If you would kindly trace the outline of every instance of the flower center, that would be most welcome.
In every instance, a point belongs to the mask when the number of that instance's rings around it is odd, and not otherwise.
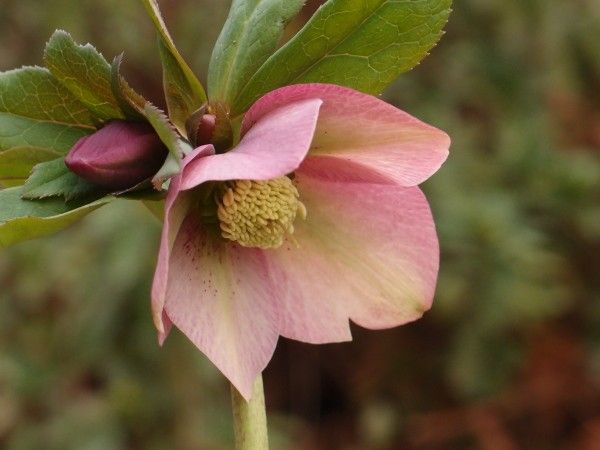
[[[258,181],[240,180],[226,182],[217,189],[217,212],[222,236],[226,239],[234,241],[245,247],[253,247],[265,249],[281,247],[286,236],[293,234],[296,217],[306,218],[306,209],[299,199],[299,194],[291,179],[287,177],[283,177],[266,181]]]

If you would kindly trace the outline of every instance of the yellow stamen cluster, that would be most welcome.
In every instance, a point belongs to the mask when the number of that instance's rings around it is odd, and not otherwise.
[[[219,189],[217,201],[218,207],[217,213],[220,224],[221,233],[224,238],[234,241],[245,247],[252,247],[265,249],[281,247],[286,236],[293,234],[296,217],[306,218],[306,209],[299,199],[299,194],[291,179],[287,176],[267,181],[254,181],[242,180],[227,182]]]

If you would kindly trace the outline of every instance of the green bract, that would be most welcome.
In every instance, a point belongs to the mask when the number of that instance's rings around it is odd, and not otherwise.
[[[288,21],[298,13],[304,4],[304,0],[233,0],[229,15],[220,36],[215,45],[210,63],[208,77],[208,90],[211,101],[218,101],[231,104],[248,80],[275,50],[280,39],[284,28]]]
[[[50,235],[72,224],[87,214],[109,202],[111,198],[107,197],[91,203],[80,205],[68,204],[60,199],[49,199],[42,201],[30,201],[21,199],[23,188],[17,187],[8,189],[0,190],[0,249],[25,240]]]
[[[121,64],[123,59],[123,54],[114,58],[111,68],[111,86],[113,94],[117,101],[127,120],[141,122],[145,121],[143,110],[148,101],[131,87],[120,73]]]
[[[244,112],[261,96],[277,88],[287,85],[313,82],[338,84],[372,94],[380,94],[399,74],[412,68],[419,63],[439,40],[449,15],[452,0],[328,0],[315,14],[301,31],[262,65],[232,103],[232,115],[236,116]]]
[[[185,135],[185,121],[206,102],[206,95],[203,87],[177,49],[162,18],[157,2],[153,0],[141,0],[144,5],[154,24],[159,36],[159,48],[163,69],[163,78],[164,90],[170,119],[182,135]]]
[[[75,199],[88,197],[104,191],[103,190],[81,178],[67,168],[64,162],[64,158],[59,158],[52,161],[41,163],[35,166],[31,175],[25,184],[22,189],[22,198],[27,199],[42,199],[50,197],[63,197],[67,202]]]
[[[0,73],[0,182],[22,183],[27,177],[35,164],[53,159],[66,154],[77,140],[95,130],[93,118],[89,111],[45,69],[37,67],[29,67]]]
[[[155,187],[160,188],[164,180],[176,174],[181,170],[182,156],[192,151],[191,146],[180,138],[176,131],[171,124],[168,117],[159,109],[148,103],[144,108],[143,113],[169,151],[169,155],[164,165],[154,179]]]
[[[44,55],[44,62],[54,77],[68,89],[74,97],[84,104],[93,115],[102,121],[125,118],[112,91],[110,79],[111,67],[104,57],[90,44],[83,46],[76,44],[68,33],[60,30],[54,33],[47,44]]]

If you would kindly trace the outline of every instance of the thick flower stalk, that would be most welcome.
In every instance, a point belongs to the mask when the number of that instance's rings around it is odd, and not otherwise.
[[[341,86],[309,84],[281,88],[258,100],[245,115],[239,144],[226,153],[216,154],[210,144],[198,148],[185,158],[183,171],[171,180],[166,204],[164,228],[152,294],[154,318],[162,343],[174,323],[229,379],[245,398],[250,398],[254,381],[270,360],[279,336],[317,344],[351,340],[349,320],[365,328],[378,329],[392,327],[416,320],[431,306],[438,272],[439,250],[435,227],[427,201],[417,185],[436,172],[447,157],[450,140],[446,134],[375,98]]]

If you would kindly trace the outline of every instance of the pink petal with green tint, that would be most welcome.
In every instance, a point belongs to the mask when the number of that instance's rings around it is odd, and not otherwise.
[[[250,129],[266,115],[283,106],[308,99],[320,98],[323,102],[321,109],[316,133],[311,148],[310,156],[321,159],[340,158],[348,162],[365,166],[375,173],[368,176],[372,180],[379,176],[404,186],[414,186],[424,181],[437,171],[447,157],[450,141],[446,133],[426,124],[389,104],[377,98],[348,88],[326,84],[304,84],[289,86],[273,91],[256,102],[245,116],[242,130]]]
[[[307,154],[313,138],[322,101],[318,99],[303,99],[296,102],[272,109],[255,122],[253,127],[245,132],[241,141],[235,148],[227,153],[195,159],[185,167],[181,189],[184,190],[192,188],[206,181],[219,181],[241,179],[266,180],[280,177],[296,170]]]
[[[277,297],[271,286],[265,255],[261,250],[244,248],[236,244],[222,241],[203,231],[202,225],[194,215],[189,215],[183,223],[172,250],[169,267],[165,309],[166,315],[225,375],[247,400],[251,397],[253,384],[258,374],[265,368],[272,356],[278,337],[278,316]]]
[[[289,338],[314,343],[334,342],[349,339],[348,318],[362,326],[373,329],[393,327],[418,319],[431,305],[434,294],[439,264],[439,250],[435,227],[428,203],[419,188],[394,185],[349,182],[333,173],[326,175],[303,168],[295,173],[300,196],[308,211],[307,221],[296,221],[294,237],[299,246],[292,243],[277,251],[268,253],[273,280],[279,290],[280,308],[280,334]]]
[[[180,195],[181,174],[172,178],[168,194],[165,203],[165,218],[162,233],[157,264],[152,289],[152,309],[154,322],[159,334],[159,340],[162,344],[170,329],[170,322],[166,320],[163,313],[169,268],[169,262],[172,248],[180,228],[190,209],[191,200],[188,196]],[[208,145],[197,148],[185,158],[183,162],[184,166],[198,157],[206,157],[214,153],[213,145]]]

